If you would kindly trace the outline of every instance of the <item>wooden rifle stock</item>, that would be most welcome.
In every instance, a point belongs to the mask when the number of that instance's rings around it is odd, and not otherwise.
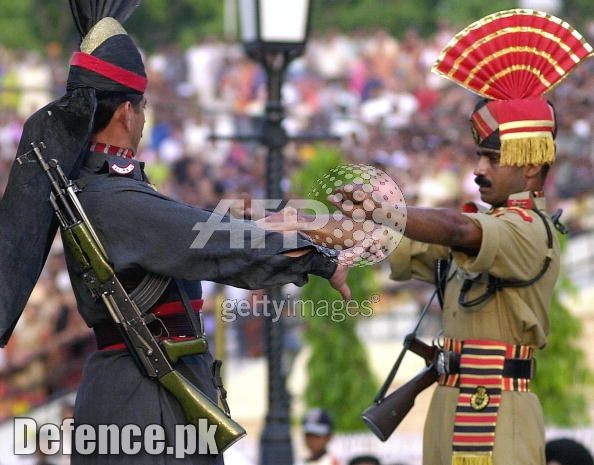
[[[434,365],[438,348],[435,346],[426,344],[416,337],[415,333],[411,333],[405,339],[405,347],[424,359],[427,366],[412,379],[401,386],[389,395],[378,401],[363,412],[362,417],[367,425],[380,440],[386,441],[412,408],[417,395],[437,381],[439,376]]]
[[[416,337],[412,337],[412,333],[405,338],[405,344],[407,340],[409,344],[409,350],[419,356],[425,360],[427,366],[431,364],[435,363],[435,359],[437,354],[438,348],[433,345],[429,345],[425,343],[421,340]]]
[[[367,425],[380,440],[386,441],[412,408],[416,399],[417,395],[437,381],[439,375],[431,363],[409,381],[401,386],[377,404],[373,405],[363,412],[362,416]]]

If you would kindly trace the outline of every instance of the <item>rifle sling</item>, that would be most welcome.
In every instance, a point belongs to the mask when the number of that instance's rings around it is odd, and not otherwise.
[[[205,335],[204,326],[201,318],[199,321],[195,312],[191,305],[187,292],[183,284],[178,278],[174,279],[176,285],[187,316],[190,323],[193,329],[194,334],[197,338]]]

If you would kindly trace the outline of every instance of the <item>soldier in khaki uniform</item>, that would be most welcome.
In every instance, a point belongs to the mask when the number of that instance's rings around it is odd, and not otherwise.
[[[409,218],[424,228],[431,224],[434,229],[426,229],[426,234],[434,235],[436,230],[451,231],[450,239],[445,235],[441,237],[450,247],[414,241],[405,237],[390,257],[392,268],[391,278],[396,280],[419,279],[433,283],[435,260],[452,257],[445,294],[443,312],[443,327],[447,348],[452,349],[453,342],[471,339],[500,341],[510,345],[524,347],[527,354],[532,355],[532,348],[543,348],[549,328],[547,312],[559,270],[559,245],[554,235],[551,264],[545,274],[533,285],[522,288],[504,288],[482,303],[466,308],[460,305],[459,298],[462,287],[467,279],[473,279],[472,287],[467,293],[467,300],[473,300],[486,292],[488,273],[504,279],[527,281],[538,274],[548,253],[547,234],[544,224],[535,213],[528,210],[518,211],[502,206],[486,213],[450,214],[437,221],[417,220],[413,209],[409,210]],[[532,392],[524,392],[516,386],[516,390],[503,390],[497,416],[493,454],[494,464],[544,464],[544,425],[540,403]],[[452,461],[452,439],[459,393],[456,383],[447,380],[457,375],[441,376],[430,406],[424,433],[424,465],[450,465]],[[498,189],[504,175],[500,166],[494,166],[481,155],[475,171],[491,181],[493,191]],[[519,198],[529,198],[530,191],[510,195],[510,203]],[[536,208],[545,212],[545,198],[533,199]],[[466,231],[457,237],[456,230]]]
[[[404,237],[390,257],[393,280],[418,279],[434,283],[436,262],[445,260],[449,263],[438,277],[443,293],[443,349],[436,363],[440,377],[427,417],[424,438],[424,465],[545,465],[544,420],[539,400],[529,389],[535,370],[533,352],[545,346],[549,330],[548,311],[559,272],[560,257],[554,222],[547,214],[543,188],[549,168],[555,159],[554,138],[557,126],[554,109],[542,96],[592,53],[592,47],[566,23],[543,12],[516,9],[493,14],[474,23],[460,33],[444,48],[432,70],[482,96],[471,117],[472,131],[477,147],[476,179],[482,200],[492,208],[482,211],[471,203],[462,211],[408,207]],[[382,181],[377,193],[353,183],[337,189],[331,202],[357,223],[364,217],[380,223],[398,209],[400,192]],[[331,223],[319,236],[330,237],[336,225]],[[372,208],[387,205],[384,211]]]
[[[432,400],[424,431],[424,465],[545,465],[544,420],[539,400],[530,390],[530,382],[534,375],[533,352],[545,346],[549,329],[548,311],[560,266],[559,246],[552,220],[547,214],[543,188],[549,167],[554,162],[556,122],[553,106],[541,96],[592,52],[592,48],[567,24],[544,13],[531,10],[510,10],[491,15],[476,22],[457,35],[443,50],[433,70],[483,97],[471,115],[472,130],[477,146],[476,178],[482,201],[490,205],[491,209],[481,212],[475,205],[466,205],[464,211],[408,207],[405,236],[390,257],[392,280],[418,279],[434,283],[436,260],[448,260],[449,264],[438,280],[444,284],[443,305],[444,351],[438,360],[439,383]],[[387,193],[383,199],[395,206],[398,201]]]
[[[560,264],[559,245],[542,190],[550,164],[554,161],[556,122],[553,107],[540,96],[593,50],[579,35],[570,37],[568,25],[543,13],[525,10],[510,10],[485,17],[458,34],[443,51],[433,70],[483,96],[471,118],[478,158],[474,172],[482,200],[492,206],[490,210],[481,212],[473,205],[467,205],[464,212],[409,208],[405,236],[391,257],[391,278],[397,280],[418,279],[431,282],[435,280],[434,267],[437,259],[449,259],[443,299],[444,360],[457,360],[449,366],[440,366],[441,374],[428,414],[424,434],[424,464],[429,465],[512,465],[544,465],[544,421],[539,399],[530,391],[530,380],[534,374],[533,351],[545,347],[549,330],[548,311]],[[549,45],[556,42],[560,50],[553,51]],[[491,54],[484,58],[487,45]],[[572,60],[561,60],[568,53]]]

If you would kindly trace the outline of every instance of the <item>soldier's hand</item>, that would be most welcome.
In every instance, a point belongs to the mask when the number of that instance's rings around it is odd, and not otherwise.
[[[231,204],[229,211],[230,215],[234,218],[250,220],[252,217],[251,197],[248,193],[244,192],[241,195],[241,199],[238,199]]]
[[[339,263],[333,275],[329,280],[331,286],[339,292],[345,301],[349,301],[351,298],[351,292],[349,287],[346,281],[348,274],[349,268],[345,265]]]
[[[308,223],[301,218],[300,218],[296,209],[291,207],[286,207],[278,212],[272,213],[254,221],[257,226],[263,229],[279,232],[297,232],[308,228]]]
[[[369,183],[365,184],[358,184],[350,183],[341,187],[328,197],[328,200],[337,208],[346,215],[357,221],[362,221],[365,219],[372,220],[379,224],[386,224],[386,219],[398,208],[397,206],[403,203],[401,192],[398,187],[392,179],[384,173],[381,177],[375,180],[373,184]]]
[[[346,281],[349,269],[355,266],[362,260],[379,262],[385,257],[384,253],[378,242],[367,238],[359,244],[349,249],[342,250],[338,256],[338,265],[335,272],[328,282],[340,293],[345,301],[351,300],[351,291]]]
[[[377,224],[370,220],[357,221],[339,212],[329,215],[308,216],[304,215],[293,208],[288,207],[280,211],[267,216],[254,222],[261,228],[282,233],[299,232],[308,237],[311,242],[326,247],[340,250],[337,260],[339,264],[348,267],[377,263],[385,258],[385,254],[389,249],[389,236],[386,225]],[[291,256],[301,256],[295,252],[284,254]]]

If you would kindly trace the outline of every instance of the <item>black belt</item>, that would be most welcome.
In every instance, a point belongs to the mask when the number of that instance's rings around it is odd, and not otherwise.
[[[507,378],[524,379],[534,379],[536,368],[536,361],[533,359],[510,358],[512,359],[505,359],[502,376]],[[461,355],[453,351],[440,351],[437,358],[436,368],[439,374],[454,375],[460,373],[460,361]]]

